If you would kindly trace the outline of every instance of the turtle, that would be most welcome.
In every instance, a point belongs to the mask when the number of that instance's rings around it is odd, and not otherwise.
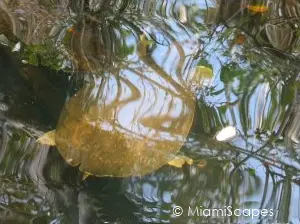
[[[107,176],[116,177],[142,176],[157,170],[167,164],[181,168],[184,163],[192,164],[193,160],[178,153],[182,147],[188,135],[194,118],[196,103],[194,94],[165,80],[158,83],[144,77],[142,84],[134,75],[128,76],[111,76],[103,77],[93,83],[87,84],[75,93],[65,104],[61,112],[56,129],[43,135],[37,141],[43,144],[55,145],[66,162],[72,166],[78,166],[85,176],[93,175],[99,177]]]

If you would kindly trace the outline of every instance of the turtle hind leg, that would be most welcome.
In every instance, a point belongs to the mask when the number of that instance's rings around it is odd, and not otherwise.
[[[193,163],[193,159],[190,158],[186,156],[176,156],[174,159],[168,162],[169,165],[172,166],[179,168],[183,168],[181,167],[185,164],[192,165]]]
[[[85,181],[88,177],[93,176],[91,173],[87,172],[83,172],[82,180]]]

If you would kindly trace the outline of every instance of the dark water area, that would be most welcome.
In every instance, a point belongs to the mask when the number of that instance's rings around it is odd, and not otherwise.
[[[53,1],[35,0],[0,0],[0,223],[81,223],[189,223],[300,223],[300,106],[299,80],[300,62],[299,48],[300,4],[299,0],[227,0],[194,1],[188,0],[77,0],[57,0]],[[185,164],[179,168],[167,164],[172,152],[193,159],[193,164]],[[54,129],[63,135],[56,134],[56,146],[49,146],[38,143],[37,139],[45,133]],[[227,126],[235,127],[237,134],[227,141],[220,141],[217,136]],[[102,132],[96,131],[92,127],[99,126]],[[77,158],[78,148],[82,154]],[[87,177],[87,172],[94,174]]]

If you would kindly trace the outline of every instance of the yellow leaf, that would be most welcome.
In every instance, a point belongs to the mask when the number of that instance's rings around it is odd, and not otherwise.
[[[213,76],[213,70],[207,67],[203,66],[198,66],[196,67],[191,79],[191,84],[200,88],[200,87],[209,85],[210,82]]]
[[[149,46],[152,46],[150,45],[154,42],[152,40],[148,40],[146,35],[144,33],[140,35],[139,38],[139,51],[140,55],[144,56],[147,55],[147,50]]]
[[[207,164],[207,161],[205,160],[200,160],[197,166],[200,168],[204,168]]]
[[[151,40],[147,39],[147,37],[144,33],[139,36],[141,46],[142,45],[148,46],[152,44],[153,44],[153,40],[149,39]]]
[[[268,7],[263,5],[247,5],[247,9],[250,11],[259,13],[263,13],[268,11]]]
[[[209,68],[204,66],[198,66],[197,68],[199,72],[200,75],[207,78],[211,78],[213,76],[213,72],[212,69]]]

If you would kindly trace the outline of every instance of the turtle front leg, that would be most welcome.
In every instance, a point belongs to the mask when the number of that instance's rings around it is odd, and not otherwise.
[[[41,144],[52,146],[55,146],[56,145],[55,138],[55,130],[51,130],[53,131],[50,131],[46,133],[37,139],[37,142]]]
[[[181,167],[185,164],[192,165],[193,163],[193,159],[190,158],[186,156],[176,156],[174,159],[168,162],[169,165],[179,168],[183,168]]]

